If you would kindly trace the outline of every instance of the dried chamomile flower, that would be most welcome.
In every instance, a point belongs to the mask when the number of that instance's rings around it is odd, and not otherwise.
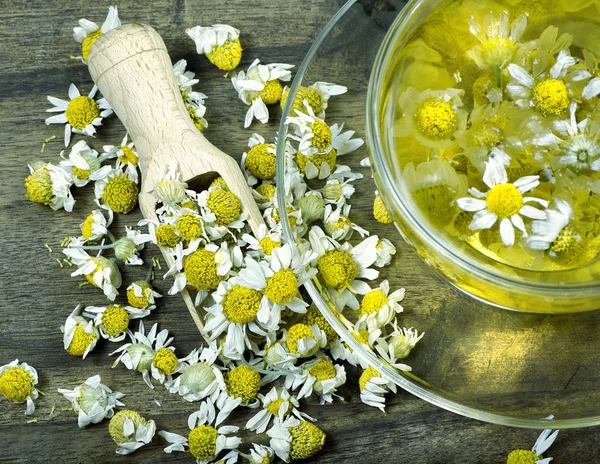
[[[447,148],[454,142],[456,132],[466,128],[467,118],[467,113],[463,108],[461,97],[464,93],[463,90],[450,88],[443,90],[427,90],[420,92],[413,87],[409,87],[400,97],[398,103],[403,116],[394,126],[394,136],[399,137],[413,136],[424,145],[433,148]]]
[[[181,181],[181,175],[176,164],[172,164],[165,168],[161,174],[160,179],[156,184],[148,189],[162,206],[156,210],[157,216],[165,213],[172,214],[178,205],[187,199],[187,184]]]
[[[364,324],[370,331],[390,324],[397,314],[403,311],[403,307],[399,303],[404,299],[405,291],[403,287],[389,294],[389,282],[385,279],[377,288],[370,291],[364,295],[361,301],[359,310],[360,316],[356,324],[359,327]]]
[[[301,421],[295,418],[291,417],[279,424],[274,425],[271,429],[267,431],[267,435],[271,438],[270,445],[280,459],[286,462],[307,459],[313,456],[323,449],[325,443],[326,435],[320,428],[308,421]]]
[[[394,367],[401,370],[410,371],[411,367],[398,361],[406,358],[410,353],[417,343],[424,335],[424,333],[419,334],[415,328],[399,328],[395,320],[393,326],[393,331],[384,337],[377,338],[374,343],[374,348],[384,360]]]
[[[81,311],[82,305],[78,305],[68,317],[65,323],[61,328],[61,332],[63,332],[63,341],[64,349],[71,355],[85,358],[90,351],[94,349],[100,337],[99,331],[95,326],[93,321],[81,316]]]
[[[386,208],[384,203],[381,197],[377,191],[375,193],[375,198],[373,204],[373,215],[375,219],[379,222],[383,224],[392,224],[392,219],[389,213]]]
[[[397,252],[395,247],[388,239],[382,238],[384,239],[379,239],[375,247],[376,259],[374,263],[375,266],[380,268],[385,266],[389,264],[393,256]]]
[[[242,213],[240,200],[231,192],[220,188],[215,188],[204,191],[200,194],[198,200],[200,206],[207,208],[214,216],[214,221],[217,226],[226,226],[230,228],[242,228],[246,215]]]
[[[82,238],[86,241],[98,241],[106,235],[108,231],[108,227],[112,224],[113,218],[113,214],[111,210],[108,210],[108,220],[100,209],[96,209],[89,214],[81,225]]]
[[[184,58],[173,65],[173,69],[185,105],[195,126],[201,131],[209,125],[204,117],[206,110],[204,103],[207,97],[204,93],[198,92],[192,90],[192,86],[200,81],[194,78],[195,74],[188,70],[186,71],[187,62]]]
[[[319,395],[321,404],[333,402],[333,395],[342,399],[339,395],[335,395],[336,390],[346,382],[346,373],[343,365],[333,364],[329,358],[324,355],[320,356],[312,360],[306,362],[285,376],[285,388],[293,390],[301,389],[296,396],[299,399],[310,397],[314,391]]]
[[[295,354],[288,352],[286,341],[277,341],[272,343],[268,343],[259,354],[263,356],[264,365],[270,368],[279,370],[282,372],[285,370],[290,370],[294,368],[294,365],[299,357]],[[278,378],[281,374],[273,372],[274,378]],[[266,378],[272,375],[271,374],[267,374]]]
[[[125,169],[126,176],[136,183],[139,183],[138,167],[139,161],[139,157],[135,148],[133,142],[128,142],[128,134],[126,134],[122,140],[120,145],[107,145],[103,146],[104,156],[107,158],[117,158],[116,169]]]
[[[258,397],[262,403],[262,409],[251,418],[246,424],[245,428],[252,431],[256,432],[257,434],[264,433],[269,426],[272,419],[277,423],[282,422],[291,415],[300,420],[309,420],[314,421],[314,419],[298,410],[299,404],[298,400],[284,388],[278,388],[274,387],[265,395],[259,394]]]
[[[162,430],[158,434],[171,444],[163,450],[167,453],[175,451],[183,452],[187,451],[192,454],[198,463],[206,464],[215,461],[224,450],[232,450],[219,460],[223,462],[237,462],[237,454],[236,450],[241,443],[241,438],[228,435],[236,432],[240,429],[235,426],[218,426],[221,422],[217,416],[214,406],[209,401],[201,404],[200,409],[189,416],[188,421],[189,433],[187,437]]]
[[[107,175],[111,168],[109,165],[101,166],[102,161],[107,158],[103,156],[98,156],[98,152],[90,148],[86,142],[82,140],[73,145],[69,154],[68,158],[65,158],[64,151],[60,154],[63,159],[60,163],[60,167],[72,173],[74,179],[74,183],[78,188],[86,185],[91,181],[95,181]]]
[[[296,111],[305,112],[305,105],[309,106],[315,115],[324,118],[326,109],[328,105],[328,101],[331,96],[335,96],[343,94],[347,92],[347,87],[325,82],[316,82],[309,86],[299,86],[297,89],[290,114],[295,115]],[[280,103],[281,109],[283,110],[289,94],[290,89],[285,86]]]
[[[46,97],[55,107],[46,110],[47,112],[62,113],[57,115],[49,117],[45,120],[46,124],[65,124],[65,136],[64,134],[65,147],[69,146],[71,137],[71,133],[94,136],[96,132],[95,127],[102,125],[102,119],[111,115],[113,111],[107,101],[103,98],[96,100],[94,98],[99,88],[95,84],[87,96],[81,95],[75,84],[71,84],[68,91],[69,101],[50,96]]]
[[[281,238],[281,234],[276,230],[268,230],[265,224],[260,224],[257,235],[255,236],[247,233],[242,235],[242,238],[247,244],[246,254],[254,258],[265,258],[271,255],[274,249],[282,247]]]
[[[123,237],[117,240],[110,245],[113,249],[116,258],[128,265],[139,265],[144,264],[142,260],[137,254],[137,252],[143,249],[145,243],[151,241],[151,236],[148,234],[142,234],[141,231],[132,229],[126,226],[126,235]]]
[[[80,57],[84,63],[87,62],[88,56],[92,46],[99,37],[107,32],[120,26],[121,22],[118,16],[118,11],[116,6],[110,6],[107,16],[101,28],[97,24],[86,19],[79,19],[79,26],[73,28],[73,35],[75,40],[81,44],[81,48],[82,56]]]
[[[274,457],[275,453],[270,447],[253,443],[253,447],[250,451],[250,455],[240,453],[241,456],[248,460],[249,464],[269,464],[273,462]]]
[[[301,358],[311,357],[327,345],[327,337],[323,331],[315,324],[311,326],[303,323],[298,323],[289,327],[284,334],[284,339],[289,352],[296,355]]]
[[[78,415],[78,424],[81,429],[90,424],[96,424],[100,422],[104,419],[113,417],[114,413],[114,408],[118,406],[124,406],[124,404],[119,400],[125,396],[122,392],[113,392],[109,387],[101,383],[101,378],[98,374],[89,378],[82,384],[71,390],[59,388],[58,392],[71,402],[74,410]]]
[[[527,237],[525,225],[521,216],[534,219],[546,219],[546,212],[525,203],[536,202],[545,207],[549,206],[547,201],[534,197],[524,197],[523,194],[539,186],[539,175],[522,177],[513,183],[508,182],[506,170],[503,164],[494,157],[487,162],[483,180],[490,190],[484,194],[474,187],[469,188],[469,192],[473,197],[458,198],[457,204],[462,210],[476,213],[469,227],[472,230],[490,229],[500,219],[499,229],[503,244],[509,247],[515,244],[515,234],[514,227],[518,228]]]
[[[221,391],[215,402],[216,407],[220,410],[217,418],[217,422],[221,422],[229,416],[231,412],[240,406],[255,408],[259,407],[261,402],[258,398],[259,391],[261,386],[261,377],[258,371],[251,366],[246,364],[242,364],[232,368],[224,375],[225,386],[225,390]]]
[[[75,201],[71,193],[70,188],[73,184],[75,180],[73,175],[61,168],[50,163],[37,162],[29,166],[30,174],[25,180],[26,196],[29,200],[49,206],[54,210],[63,208],[68,212],[72,211]]]
[[[188,356],[180,360],[182,365],[179,376],[166,382],[165,387],[172,393],[176,393],[183,397],[186,401],[199,401],[207,398],[214,403],[218,397],[225,388],[225,383],[222,372],[215,363],[220,353],[216,346],[216,342],[214,342],[200,350],[196,349],[191,352]]]
[[[321,331],[325,334],[327,341],[328,345],[333,342],[337,338],[337,334],[331,325],[327,321],[316,306],[311,306],[306,313],[302,319],[300,323],[310,326],[317,325]]]
[[[38,382],[38,376],[37,371],[26,363],[19,363],[18,358],[10,363],[0,367],[0,394],[9,401],[17,403],[21,403],[26,402],[27,404],[25,415],[31,415],[35,410],[34,400],[38,398],[39,393],[35,386]]]
[[[331,212],[331,208],[327,209],[324,201],[320,192],[316,191],[309,191],[304,196],[297,199],[296,204],[302,215],[303,223],[307,225],[320,220],[324,220],[324,216],[328,215],[328,218]],[[335,219],[332,224],[337,231],[338,222]],[[338,223],[343,227],[352,224],[343,222]]]
[[[240,61],[242,56],[242,50],[239,38],[239,30],[228,25],[220,24],[216,24],[209,27],[196,26],[186,30],[186,34],[195,42],[197,53],[206,55],[210,62],[220,69],[227,72],[231,71],[236,68]]]
[[[536,441],[531,450],[516,449],[510,452],[507,458],[507,464],[548,464],[552,461],[552,457],[542,458],[543,453],[545,453],[554,442],[556,439],[559,432],[558,430],[553,432],[552,429],[544,429]]]
[[[93,320],[94,324],[98,329],[102,338],[107,339],[113,342],[118,342],[123,340],[126,335],[126,331],[129,327],[131,319],[143,318],[150,314],[150,310],[146,309],[140,309],[129,306],[122,306],[117,304],[113,304],[108,306],[88,306],[83,309],[84,316]]]
[[[254,186],[261,180],[271,180],[275,178],[276,170],[276,144],[266,143],[263,137],[255,133],[250,137],[248,145],[250,150],[242,155],[241,166],[249,185]]]
[[[347,202],[351,198],[355,191],[354,186],[350,183],[356,180],[362,179],[363,175],[359,173],[353,173],[348,166],[339,165],[332,174],[328,177],[327,181],[323,187],[322,192],[324,201],[328,203],[342,204]]]
[[[288,82],[291,78],[291,74],[290,69],[294,67],[293,65],[279,63],[275,63],[264,65],[260,64],[260,59],[255,59],[246,72],[240,71],[236,76],[232,77],[232,84],[239,97],[245,104],[250,106],[246,114],[244,126],[245,128],[249,127],[254,118],[258,119],[261,123],[265,124],[268,120],[269,116],[267,105],[275,104],[280,101],[283,90],[283,86],[280,81]]]
[[[351,221],[349,217],[351,206],[350,204],[346,204],[338,206],[334,210],[331,204],[325,205],[323,220],[323,225],[326,233],[335,240],[349,240],[355,230],[360,234],[361,237],[369,236],[369,232]]]
[[[363,371],[359,379],[360,398],[363,403],[378,408],[384,413],[385,407],[385,395],[390,392],[397,393],[397,386],[391,381],[381,376],[377,370],[372,367],[369,367]]]
[[[95,184],[95,191],[96,201],[98,205],[105,209],[109,209],[114,212],[127,214],[137,205],[139,190],[137,183],[120,169],[112,169],[106,176],[98,180]]]
[[[156,432],[156,426],[154,420],[147,420],[133,410],[121,410],[114,415],[109,422],[108,429],[111,436],[117,445],[116,453],[122,455],[130,454],[145,445],[151,442]]]
[[[130,306],[140,309],[147,309],[150,311],[155,308],[156,298],[163,297],[158,292],[154,291],[150,283],[146,280],[139,280],[129,285],[127,289],[127,300]]]
[[[344,342],[338,337],[330,344],[330,354],[333,359],[338,360],[343,360],[353,366],[359,366],[365,369],[369,365],[365,358],[358,352],[353,350]],[[351,334],[356,340],[367,348],[372,349],[376,340],[381,336],[381,329],[373,328],[369,330],[355,327]]]

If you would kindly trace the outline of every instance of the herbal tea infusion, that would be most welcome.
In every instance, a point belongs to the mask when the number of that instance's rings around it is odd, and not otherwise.
[[[436,231],[478,253],[517,270],[552,271],[589,267],[596,259],[600,244],[600,76],[597,58],[600,54],[600,41],[596,39],[600,15],[595,5],[576,13],[569,12],[569,2],[515,1],[498,2],[465,0],[444,2],[419,25],[399,52],[386,100],[399,180],[411,197],[413,204]],[[584,282],[594,278],[595,272],[587,272],[580,277]]]

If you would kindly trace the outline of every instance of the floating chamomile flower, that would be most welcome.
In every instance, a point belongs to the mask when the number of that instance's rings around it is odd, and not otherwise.
[[[360,317],[355,325],[359,327],[365,323],[369,331],[377,329],[389,324],[397,314],[403,311],[403,307],[398,303],[404,299],[405,291],[403,287],[389,294],[389,282],[385,279],[379,286],[379,288],[374,289],[365,294],[362,299],[360,305]]]
[[[294,460],[301,460],[310,458],[322,450],[326,439],[326,434],[319,428],[310,422],[290,417],[283,422],[275,425],[266,434],[271,438],[270,445],[279,458],[286,462]]]
[[[73,175],[61,168],[50,163],[37,162],[29,166],[30,174],[25,180],[26,196],[29,200],[49,206],[54,210],[63,208],[68,212],[72,211],[75,201],[71,193],[70,188],[73,184],[75,180]]]
[[[377,370],[372,367],[367,367],[362,373],[359,379],[360,398],[363,403],[378,408],[383,412],[385,411],[385,395],[390,392],[397,393],[397,386],[391,381],[383,377]]]
[[[480,42],[480,44],[467,51],[467,56],[475,61],[479,69],[496,72],[497,86],[501,87],[501,71],[513,58],[519,44],[517,42],[524,32],[527,25],[527,15],[522,15],[510,22],[508,13],[504,12],[496,16],[492,14],[485,15],[481,24],[476,21],[474,17],[469,18],[469,30]]]
[[[344,365],[333,364],[328,357],[322,356],[306,362],[285,376],[285,388],[293,390],[300,388],[297,397],[299,399],[310,397],[314,391],[319,395],[321,404],[333,402],[333,395],[342,399],[339,395],[335,395],[336,390],[346,382],[346,375]]]
[[[514,227],[520,230],[524,237],[528,236],[522,216],[533,219],[546,219],[546,213],[525,203],[536,202],[544,207],[548,206],[548,201],[533,197],[524,197],[523,194],[536,188],[540,183],[538,175],[522,177],[513,183],[509,183],[505,167],[499,160],[492,158],[486,164],[483,180],[490,190],[484,193],[473,187],[469,188],[469,192],[473,197],[458,198],[457,205],[465,211],[476,212],[469,227],[472,230],[490,229],[500,219],[499,230],[503,245],[510,247],[514,245],[515,239]]]
[[[247,255],[260,259],[261,258],[271,256],[273,250],[282,246],[280,232],[275,229],[268,230],[265,224],[260,224],[256,237],[253,235],[247,233],[242,235],[242,239],[248,244]]]
[[[129,285],[127,289],[127,300],[130,306],[140,309],[146,309],[150,311],[155,308],[155,299],[163,296],[157,292],[154,291],[150,283],[146,280],[139,280]]]
[[[400,97],[398,103],[403,116],[394,127],[394,137],[401,137],[413,136],[425,146],[435,148],[446,148],[453,144],[456,132],[466,128],[467,118],[467,113],[463,108],[461,97],[465,91],[458,89],[450,88],[443,90],[427,90],[420,92],[413,87],[409,87]]]
[[[543,431],[537,439],[531,450],[527,450],[517,449],[510,452],[507,459],[507,464],[548,464],[552,461],[552,457],[546,458],[542,458],[543,453],[545,453],[554,442],[556,439],[559,432],[557,429],[553,433],[551,429],[544,429]]]
[[[83,310],[85,316],[93,320],[94,324],[98,329],[100,334],[104,339],[108,339],[113,342],[117,342],[121,341],[125,338],[131,319],[143,318],[150,314],[150,310],[144,309],[140,309],[129,306],[123,306],[115,304],[107,306],[86,306]]]
[[[108,429],[111,436],[117,445],[116,453],[120,455],[126,455],[131,453],[151,442],[156,432],[156,426],[154,420],[147,420],[133,410],[121,410],[114,415],[109,422]]]
[[[81,95],[77,87],[73,84],[71,84],[68,91],[69,101],[64,100],[50,96],[47,97],[54,107],[45,111],[49,112],[62,113],[57,115],[49,117],[45,120],[46,124],[65,124],[65,147],[69,146],[71,137],[71,133],[94,136],[96,132],[95,126],[101,126],[103,118],[110,116],[113,112],[111,107],[105,99],[94,100],[98,88],[95,84],[87,96]]]
[[[294,65],[279,63],[275,63],[264,65],[260,64],[260,59],[255,59],[246,72],[241,71],[231,79],[233,86],[241,100],[250,107],[246,113],[244,127],[249,127],[253,119],[255,118],[264,124],[268,122],[269,114],[267,105],[275,104],[280,101],[283,90],[283,86],[280,81],[288,82],[291,78],[291,69]]]
[[[31,366],[26,363],[19,363],[18,359],[16,359],[7,365],[0,366],[0,394],[9,401],[16,403],[21,403],[26,402],[27,404],[25,415],[31,415],[35,410],[34,400],[38,398],[39,393],[35,386],[38,382],[38,375],[36,370]]]
[[[108,158],[117,158],[116,169],[125,169],[126,176],[128,177],[136,183],[139,181],[138,170],[139,157],[135,149],[133,142],[128,142],[128,134],[125,135],[119,146],[107,145],[103,146],[104,155]]]
[[[125,396],[122,392],[114,392],[107,386],[101,383],[101,378],[98,374],[89,378],[82,384],[71,390],[59,388],[58,392],[71,402],[74,410],[78,415],[78,424],[81,429],[90,424],[96,424],[100,422],[104,419],[113,417],[115,407],[125,405],[119,400]]]
[[[220,24],[216,24],[209,27],[196,26],[185,31],[188,36],[195,42],[197,53],[206,55],[210,62],[223,71],[231,71],[236,68],[240,61],[242,56],[242,50],[239,38],[239,30],[228,25]]]
[[[316,82],[309,86],[299,86],[297,89],[290,114],[296,114],[296,112],[305,112],[306,104],[310,107],[314,114],[323,119],[325,115],[325,111],[328,105],[328,101],[331,96],[341,95],[347,92],[347,87],[331,83],[323,82]],[[290,89],[286,86],[283,91],[280,103],[281,109],[283,110],[289,94]]]
[[[108,210],[108,220],[104,215],[101,210],[97,209],[90,214],[89,214],[81,225],[81,230],[82,236],[85,241],[95,241],[99,240],[107,234],[108,230],[108,226],[110,226],[113,220],[113,214],[111,210]]]
[[[246,176],[249,185],[253,186],[259,181],[270,180],[274,179],[276,172],[276,144],[266,143],[263,137],[255,133],[250,137],[248,145],[250,150],[242,155],[241,166]]]
[[[577,59],[571,56],[568,50],[560,50],[555,63],[548,72],[533,75],[524,68],[514,63],[509,64],[507,68],[512,80],[506,87],[507,92],[519,107],[526,108],[532,107],[536,109],[545,117],[562,115],[568,108],[572,100],[572,93],[565,79],[570,68],[577,63]]]
[[[93,321],[81,316],[81,311],[82,305],[78,305],[68,317],[65,323],[61,328],[61,332],[63,332],[63,342],[64,348],[70,355],[82,357],[84,360],[88,353],[94,349],[100,337],[99,330],[95,326]]]
[[[78,188],[86,185],[91,181],[95,181],[107,175],[111,168],[109,165],[101,166],[102,161],[107,157],[98,156],[98,152],[90,148],[86,142],[82,140],[73,145],[67,159],[62,151],[61,156],[64,160],[60,162],[60,167],[72,173],[74,178],[74,183]]]
[[[187,402],[199,401],[205,398],[210,398],[210,401],[215,402],[220,393],[225,390],[225,383],[222,372],[215,363],[220,352],[216,347],[216,341],[201,350],[195,349],[187,356],[180,360],[182,365],[179,376],[166,382],[165,387],[172,393],[176,393],[183,397]]]
[[[274,457],[275,453],[270,447],[264,445],[254,444],[253,443],[253,447],[250,451],[249,455],[239,453],[248,460],[249,464],[269,464],[273,462]]]
[[[259,394],[258,396],[262,403],[263,408],[250,419],[247,422],[245,428],[258,434],[265,432],[269,425],[272,419],[276,422],[282,422],[291,415],[300,420],[309,420],[314,421],[314,419],[298,410],[299,405],[299,401],[284,388],[278,388],[274,387],[265,395]]]
[[[369,232],[351,221],[349,217],[351,206],[350,204],[344,204],[338,207],[334,210],[331,204],[325,205],[323,216],[323,224],[325,232],[335,240],[349,240],[355,230],[363,238],[369,235]]]
[[[95,184],[95,191],[96,201],[98,205],[105,209],[109,209],[114,212],[127,214],[137,205],[139,190],[137,183],[119,169],[112,169],[106,176],[98,180]]]
[[[77,42],[81,43],[82,61],[86,63],[92,46],[99,37],[107,32],[120,26],[121,22],[118,16],[118,11],[116,6],[110,6],[107,16],[101,27],[100,28],[97,24],[86,19],[79,19],[79,26],[73,28],[73,37]]]
[[[165,431],[159,431],[159,434],[171,444],[163,450],[167,453],[178,451],[191,453],[199,464],[206,464],[212,462],[225,450],[236,450],[241,443],[241,438],[227,436],[240,430],[237,426],[224,426],[218,427],[221,422],[217,416],[214,406],[209,402],[204,402],[199,410],[191,414],[188,419],[188,426],[190,430],[187,438],[177,434]],[[224,462],[237,462],[237,451],[231,451],[220,460]]]

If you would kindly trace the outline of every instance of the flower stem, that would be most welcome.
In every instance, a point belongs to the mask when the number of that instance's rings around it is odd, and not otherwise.
[[[498,65],[496,68],[496,84],[498,88],[501,88],[502,86],[502,66]]]

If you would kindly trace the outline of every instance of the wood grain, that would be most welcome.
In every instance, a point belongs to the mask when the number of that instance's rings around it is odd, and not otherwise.
[[[104,304],[101,293],[89,287],[78,288],[78,281],[69,277],[70,269],[60,269],[54,260],[61,257],[58,245],[65,235],[76,235],[86,214],[93,208],[91,186],[77,190],[74,213],[56,212],[25,200],[23,183],[28,163],[41,159],[58,163],[63,127],[44,125],[47,94],[65,98],[69,82],[75,82],[84,92],[93,86],[86,67],[67,57],[79,52],[70,30],[82,16],[101,23],[108,6],[77,0],[63,2],[55,0],[1,1],[2,21],[0,25],[0,54],[3,66],[0,76],[0,140],[3,148],[0,158],[0,224],[1,236],[0,271],[0,365],[18,358],[38,368],[41,390],[47,394],[37,401],[36,424],[27,424],[23,406],[10,404],[0,398],[0,462],[78,462],[192,462],[188,454],[166,456],[161,450],[165,442],[159,439],[127,458],[116,457],[105,423],[79,431],[74,413],[60,410],[69,404],[56,392],[58,388],[71,388],[98,373],[106,384],[125,393],[124,404],[157,422],[158,428],[185,434],[187,417],[196,407],[160,389],[148,390],[140,376],[121,367],[112,370],[107,354],[118,346],[104,342],[84,361],[65,354],[59,326],[77,304]],[[237,98],[229,81],[202,57],[197,56],[192,42],[184,34],[185,28],[198,24],[229,23],[242,30],[244,56],[241,67],[247,67],[256,56],[267,62],[287,62],[298,65],[318,32],[342,3],[337,0],[315,0],[310,2],[241,0],[223,2],[190,0],[136,2],[128,0],[118,4],[123,21],[149,23],[163,36],[173,61],[185,58],[201,80],[198,88],[209,96],[206,135],[218,148],[238,158],[245,149],[250,132],[242,129],[246,108]],[[530,448],[539,432],[489,425],[448,413],[402,392],[391,398],[385,414],[361,404],[353,380],[341,392],[347,402],[321,407],[311,399],[303,409],[319,420],[319,424],[328,434],[326,450],[313,462],[340,463],[422,462],[427,463],[501,463],[512,448]],[[434,312],[446,298],[463,301],[443,286],[389,228],[374,231],[395,237],[402,266],[398,281],[409,289],[406,306]],[[161,299],[158,309],[148,320],[170,330],[178,352],[181,356],[200,344],[200,337],[179,296]],[[562,432],[550,453],[557,463],[597,462],[598,429]],[[112,117],[100,128],[98,138],[90,142],[94,148],[121,141],[125,129]],[[363,112],[359,96],[363,79],[349,74],[344,84],[351,88],[344,100],[358,113]],[[251,127],[269,139],[276,134],[278,112],[275,108],[273,120],[266,126],[256,124]],[[112,230],[135,224],[141,215],[138,211],[118,216]],[[146,268],[126,268],[123,273],[124,285],[145,275]],[[358,187],[358,196],[372,195],[373,186],[365,182]],[[356,212],[358,218],[369,214],[368,201],[360,204]],[[171,282],[157,279],[154,284],[165,295]],[[52,135],[58,136],[40,155],[41,141]],[[330,63],[331,75],[322,75],[322,80],[335,80],[336,61]],[[144,259],[160,255],[156,249],[146,249]],[[357,74],[364,74],[369,66],[357,62]],[[348,125],[364,137],[364,131],[349,120]],[[348,113],[332,107],[332,118]],[[433,356],[431,352],[417,350],[416,357]],[[52,254],[44,248],[44,242],[52,245]],[[240,413],[238,424],[250,417]],[[565,374],[567,382],[577,367]],[[443,345],[434,354],[444,356]]]

